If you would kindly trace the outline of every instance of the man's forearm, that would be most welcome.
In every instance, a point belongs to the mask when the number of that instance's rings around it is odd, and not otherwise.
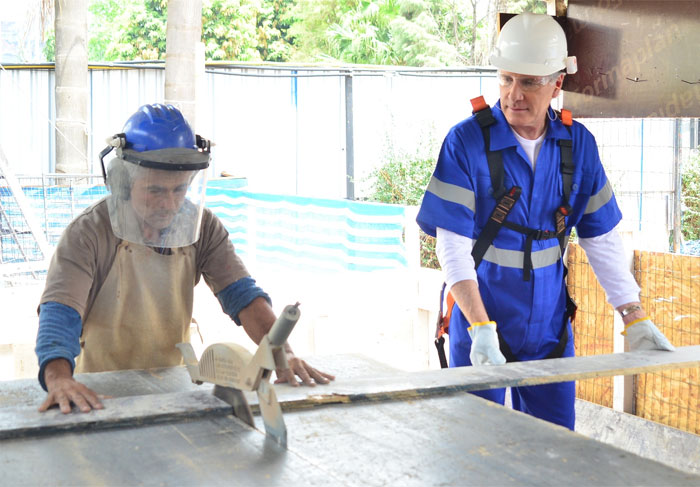
[[[274,323],[276,318],[272,309],[265,298],[259,297],[253,300],[250,304],[241,310],[238,316],[244,329],[250,338],[258,345],[262,339],[268,332]]]
[[[45,365],[44,372],[44,379],[48,389],[50,389],[53,382],[58,379],[72,378],[73,370],[69,361],[63,358],[59,358],[50,361]]]
[[[473,280],[465,280],[457,282],[453,285],[450,291],[462,312],[470,323],[489,321],[489,318],[480,295],[477,282]]]

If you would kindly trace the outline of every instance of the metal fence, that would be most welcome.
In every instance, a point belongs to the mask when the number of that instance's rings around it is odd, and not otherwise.
[[[389,159],[436,158],[441,140],[450,127],[471,114],[469,99],[482,94],[493,105],[499,96],[493,70],[480,68],[431,70],[394,67],[366,67],[320,68],[285,65],[238,65],[210,63],[206,72],[206,93],[196,130],[215,141],[210,178],[224,173],[247,178],[252,191],[320,198],[345,198],[351,189],[356,198],[365,198],[371,191],[370,173]],[[684,206],[676,189],[684,162],[698,144],[699,125],[697,119],[580,119],[597,137],[601,158],[612,182],[624,214],[622,230],[635,248],[660,251],[674,247],[670,232]],[[55,171],[53,65],[42,68],[7,65],[0,73],[0,141],[16,174],[32,175]],[[98,153],[105,137],[121,130],[122,124],[140,104],[163,100],[164,65],[155,63],[146,65],[90,66],[90,115],[88,123],[88,157],[91,173],[99,173]]]
[[[46,255],[39,239],[45,239],[50,247],[55,247],[66,225],[82,211],[107,193],[101,176],[61,174],[46,174],[39,177],[23,177],[17,178],[23,193],[22,200],[29,205],[24,209],[5,178],[0,179],[0,264],[5,283],[9,282],[16,283],[28,279],[34,279],[44,277],[50,255]],[[39,222],[39,228],[32,228],[27,219],[27,212],[31,212],[31,218]],[[37,229],[43,235],[36,235]]]
[[[607,377],[577,381],[577,397],[609,407],[615,407],[632,414],[696,434],[700,434],[700,368],[694,367],[636,375],[627,379]],[[635,251],[633,260],[634,276],[641,289],[640,299],[646,312],[670,341],[677,347],[700,344],[700,257],[657,252]],[[597,355],[623,352],[622,322],[607,302],[605,293],[597,281],[583,250],[573,243],[568,249],[568,285],[570,293],[579,306],[573,324],[576,352],[579,356]]]

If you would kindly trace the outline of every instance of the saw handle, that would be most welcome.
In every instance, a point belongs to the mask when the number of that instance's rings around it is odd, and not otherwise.
[[[300,316],[299,303],[286,306],[275,322],[272,326],[268,334],[270,345],[277,347],[283,345],[286,341],[298,320]]]

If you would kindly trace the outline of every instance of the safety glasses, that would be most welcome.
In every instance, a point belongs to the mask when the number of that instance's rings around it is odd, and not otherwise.
[[[511,88],[516,81],[519,85],[521,90],[525,92],[530,92],[535,91],[546,85],[555,81],[559,75],[559,72],[548,76],[534,77],[516,77],[501,73],[497,73],[497,78],[499,85],[505,88]]]

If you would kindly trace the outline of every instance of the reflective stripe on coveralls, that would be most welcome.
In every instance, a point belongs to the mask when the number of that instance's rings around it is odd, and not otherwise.
[[[557,141],[563,139],[573,140],[574,173],[572,177],[570,205],[572,210],[567,218],[568,228],[576,226],[579,236],[588,238],[606,233],[614,228],[621,216],[598,156],[594,137],[581,124],[574,122],[570,133],[559,120],[547,119],[545,134],[535,172],[497,104],[492,111],[497,122],[491,126],[490,150],[502,152],[504,165],[504,186],[522,186],[522,196],[507,219],[529,228],[554,229],[553,213],[562,204],[563,186],[560,170],[560,147]],[[566,310],[564,271],[558,239],[532,241],[532,280],[524,283],[522,270],[526,236],[509,228],[503,228],[488,249],[477,271],[479,290],[490,318],[498,323],[498,329],[518,359],[527,360],[546,357],[558,343]],[[436,226],[476,240],[496,203],[494,197],[481,127],[473,115],[452,128],[445,139],[433,177],[425,194],[417,220],[423,230],[434,237]],[[453,313],[450,331],[451,365],[465,365],[471,341],[466,330],[470,325],[461,313]]]
[[[165,255],[155,252],[152,248],[123,241],[119,246],[112,266],[83,325],[81,340],[81,353],[76,362],[76,373],[131,369],[145,369],[182,364],[181,354],[174,344],[188,341],[193,308],[193,296],[196,272],[194,247],[190,246],[171,249],[171,255]]]
[[[469,209],[473,212],[476,210],[475,205],[475,197],[473,192],[464,188],[458,186],[442,182],[433,175],[426,190],[443,200],[459,204]],[[501,266],[522,269],[524,261],[524,252],[519,250],[500,249],[491,244],[483,257],[484,260]],[[545,267],[556,263],[562,256],[559,246],[531,252],[533,268]]]

